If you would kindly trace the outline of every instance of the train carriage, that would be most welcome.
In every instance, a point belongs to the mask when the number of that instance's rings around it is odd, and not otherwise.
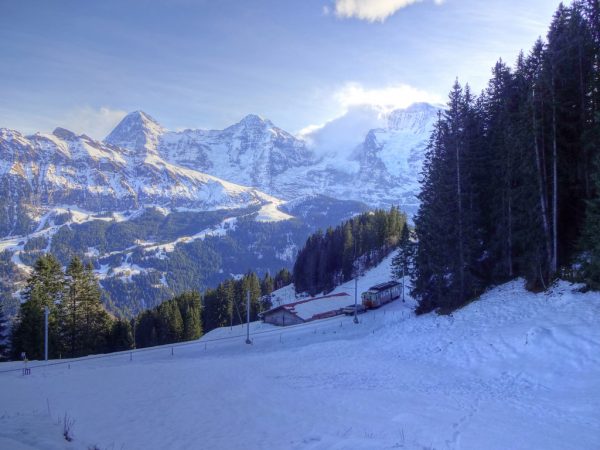
[[[377,308],[400,297],[400,283],[396,281],[388,281],[390,282],[383,283],[370,287],[368,291],[362,293],[362,303],[367,309]]]

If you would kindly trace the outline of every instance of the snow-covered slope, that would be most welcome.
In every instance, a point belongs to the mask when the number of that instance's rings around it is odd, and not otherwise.
[[[360,324],[354,325],[351,317],[339,317],[283,328],[257,323],[251,324],[252,345],[246,345],[244,326],[215,330],[196,342],[128,352],[101,359],[85,358],[43,368],[31,362],[32,374],[21,376],[21,363],[0,363],[0,395],[3,414],[0,418],[0,445],[26,443],[31,448],[60,448],[61,426],[55,424],[66,414],[75,421],[72,431],[76,439],[69,448],[170,448],[253,449],[276,448],[305,449],[381,449],[386,448],[425,449],[596,449],[600,432],[600,358],[597,351],[600,341],[600,293],[577,293],[577,287],[561,281],[547,293],[537,294],[526,292],[520,279],[494,289],[451,316],[429,315],[414,317],[412,300],[395,302],[360,316]],[[389,259],[358,282],[359,290],[389,277]],[[36,435],[17,432],[24,427],[36,427]],[[342,289],[354,288],[351,282]]]

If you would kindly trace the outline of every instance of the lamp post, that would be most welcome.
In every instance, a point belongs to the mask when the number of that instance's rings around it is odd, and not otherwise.
[[[247,293],[247,333],[246,344],[251,344],[251,341],[249,336],[250,330],[249,332],[250,312],[250,290],[248,290]]]
[[[354,317],[353,321],[356,325],[357,324],[359,323],[357,315],[357,297],[358,289],[357,287],[358,273],[355,278],[355,298],[354,313]]]
[[[48,359],[48,323],[49,309],[46,305],[44,308],[44,322],[45,326],[44,330],[44,354],[45,360],[47,363]]]
[[[405,278],[405,265],[403,262],[402,269],[402,302],[405,302],[404,292]]]
[[[354,260],[353,264],[355,269],[355,291],[354,316],[353,321],[356,325],[357,324],[359,323],[357,315],[358,314],[357,309],[357,302],[358,288],[357,286],[358,276],[360,272],[359,269],[359,265],[357,261],[356,255],[357,251],[357,241],[355,237],[354,242]]]

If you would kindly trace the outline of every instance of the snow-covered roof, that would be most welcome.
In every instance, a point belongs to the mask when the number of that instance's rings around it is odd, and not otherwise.
[[[398,286],[401,284],[397,281],[386,281],[388,282],[381,283],[370,287],[369,290],[372,291],[379,291],[386,290],[393,287]]]
[[[349,304],[349,295],[346,293],[339,293],[335,294],[311,298],[279,306],[262,313],[262,316],[284,310],[286,310],[305,321],[321,318],[329,313],[337,311]]]

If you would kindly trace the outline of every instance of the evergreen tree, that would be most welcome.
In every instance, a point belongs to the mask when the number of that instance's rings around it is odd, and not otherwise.
[[[158,345],[174,343],[180,341],[183,333],[183,318],[176,302],[172,301],[167,301],[158,306],[156,310],[156,329]]]
[[[108,341],[108,349],[112,352],[128,350],[134,348],[134,341],[131,323],[127,320],[123,319],[119,319],[112,322],[111,328]]]
[[[445,291],[446,279],[444,275],[447,269],[445,259],[449,251],[449,240],[444,237],[445,229],[443,219],[446,213],[445,203],[447,190],[440,189],[443,170],[446,164],[444,160],[444,144],[447,131],[447,126],[440,113],[432,131],[425,155],[423,166],[423,173],[422,188],[419,195],[420,207],[415,217],[415,231],[419,242],[415,254],[415,265],[412,282],[413,288],[412,293],[419,301],[417,312],[429,312],[442,302]]]
[[[452,308],[462,303],[468,298],[481,290],[483,283],[480,274],[482,247],[482,221],[479,207],[481,186],[477,184],[480,165],[476,152],[480,143],[481,129],[476,102],[467,86],[464,90],[457,80],[449,94],[448,109],[441,115],[432,135],[429,145],[424,166],[425,174],[421,197],[421,206],[415,219],[416,231],[420,246],[415,261],[416,265],[413,293],[421,300],[418,312],[426,312],[437,307]]]
[[[493,74],[484,97],[486,140],[484,148],[490,161],[491,172],[496,174],[494,180],[487,180],[495,183],[490,190],[490,201],[495,207],[491,208],[491,213],[488,222],[491,226],[489,232],[491,236],[488,240],[490,250],[493,254],[495,277],[501,280],[511,279],[514,275],[514,241],[515,181],[516,151],[512,124],[511,109],[513,82],[511,70],[500,60],[493,69]]]
[[[218,288],[218,298],[221,305],[218,316],[220,319],[225,321],[224,324],[231,324],[233,319],[235,320],[234,306],[235,298],[235,287],[236,283],[231,279],[226,281]]]
[[[261,292],[262,296],[269,295],[275,290],[274,284],[274,280],[267,271],[264,276],[261,282]]]
[[[261,288],[258,276],[253,272],[248,272],[242,279],[240,285],[240,297],[238,300],[243,317],[243,321],[246,322],[246,315],[247,293],[250,292],[250,320],[254,321],[258,319],[258,313],[261,312],[260,307]]]
[[[0,361],[3,361],[7,359],[9,355],[8,354],[9,347],[8,338],[8,321],[6,316],[4,312],[4,306],[3,302],[0,302]]]
[[[78,257],[74,257],[69,264],[66,271],[67,279],[67,291],[63,301],[60,306],[61,314],[61,333],[63,340],[66,344],[66,350],[71,357],[80,356],[105,351],[107,347],[107,340],[110,329],[110,317],[103,307],[101,301],[101,291],[91,265],[85,265]]]
[[[58,309],[65,295],[65,279],[59,262],[51,255],[44,255],[38,259],[34,265],[32,274],[29,278],[26,286],[22,293],[22,304],[15,324],[12,329],[12,359],[20,359],[21,352],[25,352],[29,359],[41,359],[44,355],[44,307],[49,308],[49,358],[57,358],[64,349],[60,338],[59,319]]]
[[[105,351],[113,320],[107,312],[104,307],[101,300],[101,290],[96,277],[93,271],[93,267],[89,263],[84,266],[82,285],[83,288],[81,306],[82,330],[82,340],[81,345],[83,354],[95,353]]]
[[[141,313],[136,320],[135,327],[135,348],[142,348],[159,345],[156,320],[156,310],[148,310]]]
[[[181,340],[186,341],[197,339],[202,335],[201,312],[201,298],[199,292],[187,292],[180,295],[174,299],[180,309],[183,321],[183,328]]]
[[[411,272],[412,262],[414,255],[414,251],[413,244],[410,239],[410,232],[407,224],[406,223],[402,229],[401,236],[398,245],[398,249],[397,253],[392,260],[392,276],[396,279],[401,279],[406,276],[410,276]]]
[[[586,210],[586,214],[582,236],[581,235],[580,247],[583,253],[583,268],[582,266],[584,280],[589,287],[595,290],[600,290],[600,170],[596,170],[593,179],[596,193],[596,197],[587,202]],[[600,166],[600,157],[599,155],[597,164]]]
[[[292,280],[292,275],[288,270],[284,268],[279,271],[276,275],[274,279],[274,289],[276,290],[288,285],[291,284]]]

